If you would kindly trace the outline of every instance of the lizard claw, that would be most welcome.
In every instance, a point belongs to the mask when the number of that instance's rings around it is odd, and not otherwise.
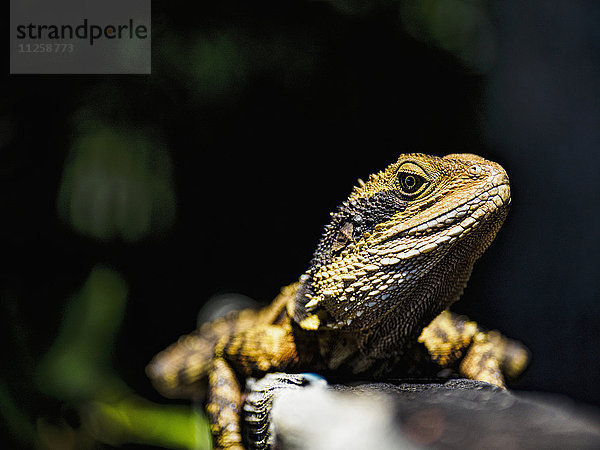
[[[269,373],[260,379],[247,379],[247,389],[248,393],[243,407],[244,437],[246,444],[252,442],[252,448],[261,449],[271,448],[275,434],[272,429],[271,418],[271,410],[273,402],[279,393],[286,390],[295,390],[307,388],[323,388],[327,387],[327,381],[319,375],[312,373],[293,374],[281,373]]]

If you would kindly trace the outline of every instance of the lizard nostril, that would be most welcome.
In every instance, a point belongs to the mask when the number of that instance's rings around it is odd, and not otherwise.
[[[481,174],[482,173],[482,169],[480,166],[476,165],[472,165],[469,169],[470,174],[474,175],[476,176]]]

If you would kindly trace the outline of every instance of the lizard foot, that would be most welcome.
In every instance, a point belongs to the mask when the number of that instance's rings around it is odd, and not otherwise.
[[[254,449],[269,449],[273,444],[275,434],[271,428],[271,411],[273,402],[279,393],[285,390],[295,390],[307,387],[325,387],[327,383],[325,379],[315,374],[307,373],[301,374],[269,373],[260,379],[248,379],[247,384],[248,393],[243,407],[244,427],[244,442],[247,448]]]

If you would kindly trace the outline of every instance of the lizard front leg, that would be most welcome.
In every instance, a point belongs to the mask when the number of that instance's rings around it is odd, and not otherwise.
[[[446,310],[433,320],[421,333],[418,341],[425,345],[433,361],[443,368],[453,367],[457,368],[460,374],[471,379],[488,382],[499,386],[504,387],[506,377],[513,378],[520,374],[526,366],[529,358],[527,349],[521,344],[505,337],[496,331],[484,331],[474,322]]]
[[[284,314],[286,304],[295,293],[299,284],[295,283],[284,288],[271,304],[260,310],[245,309],[231,312],[210,322],[205,323],[192,333],[183,336],[176,342],[155,356],[147,368],[147,372],[155,387],[165,395],[169,397],[194,397],[203,396],[205,378],[210,369],[219,341],[228,342],[233,340],[233,336],[258,325],[271,324],[280,316]]]
[[[503,386],[504,380],[516,378],[526,367],[529,359],[529,352],[523,345],[516,341],[507,338],[497,331],[480,331],[474,335],[470,346],[459,367],[460,373],[471,379],[487,382]]]
[[[293,371],[299,369],[301,362],[297,350],[291,324],[287,319],[284,323],[276,325],[259,325],[234,334],[228,339],[222,339],[217,346],[209,377],[209,386],[207,410],[216,448],[242,448],[242,438],[240,426],[240,416],[243,400],[242,391],[236,373],[243,377],[260,376],[267,372],[276,371]]]
[[[224,359],[219,357],[212,361],[208,379],[209,381],[208,399],[206,410],[209,419],[211,432],[214,440],[214,447],[217,449],[230,449],[243,450],[242,440],[240,428],[240,413],[243,399],[239,383],[233,370]]]

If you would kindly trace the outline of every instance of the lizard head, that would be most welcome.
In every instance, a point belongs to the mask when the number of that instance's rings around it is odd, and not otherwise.
[[[348,199],[336,209],[319,243],[308,271],[302,278],[304,288],[300,290],[293,312],[295,318],[305,329],[339,329],[368,330],[390,314],[408,315],[413,318],[408,323],[423,326],[460,297],[476,260],[491,243],[507,214],[510,202],[509,180],[503,168],[498,164],[470,154],[451,154],[442,158],[420,154],[406,154],[399,157],[397,161],[354,188]]]

